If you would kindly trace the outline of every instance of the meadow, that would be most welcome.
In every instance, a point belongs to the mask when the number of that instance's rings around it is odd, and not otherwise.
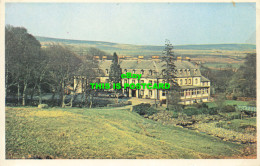
[[[130,112],[128,107],[120,108],[85,109],[81,108],[67,108],[63,109],[59,108],[40,109],[35,107],[6,107],[6,159],[31,158],[73,159],[136,159],[140,158],[147,159],[151,159],[156,158],[161,159],[165,158],[170,159],[189,159],[212,158],[244,158],[246,145],[229,142],[209,135],[177,126],[164,124],[145,118],[134,112]]]

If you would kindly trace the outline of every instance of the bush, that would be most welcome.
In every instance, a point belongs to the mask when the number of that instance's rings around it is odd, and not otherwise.
[[[217,115],[218,113],[218,109],[215,107],[210,108],[208,109],[208,113],[211,115]]]
[[[208,105],[204,103],[199,103],[195,105],[197,109],[198,108],[208,108]]]
[[[188,109],[183,110],[183,113],[187,115],[188,116],[196,115],[201,114],[201,110],[200,109],[190,108]]]
[[[199,108],[201,109],[194,108],[190,108],[183,110],[183,113],[187,115],[188,116],[203,114],[216,115],[218,114],[217,108],[215,107],[211,108]]]
[[[237,96],[233,95],[232,98],[232,100],[237,100]]]
[[[222,108],[222,112],[227,112],[225,113],[231,112],[235,112],[236,110],[234,106],[230,105],[227,105]]]
[[[141,104],[134,106],[133,107],[133,112],[139,113],[137,114],[144,116],[142,115],[147,115],[149,116],[154,114],[158,112],[157,111],[155,108],[151,107],[151,105],[147,103],[146,104],[142,103]]]

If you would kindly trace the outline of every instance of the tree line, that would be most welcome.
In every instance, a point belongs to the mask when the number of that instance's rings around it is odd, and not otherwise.
[[[42,48],[40,44],[33,35],[29,34],[25,28],[21,27],[15,27],[8,25],[5,28],[5,94],[6,100],[10,100],[14,101],[19,105],[30,105],[29,101],[33,101],[33,96],[38,95],[38,104],[42,104],[42,96],[47,93],[52,94],[52,105],[57,105],[63,107],[68,106],[72,106],[76,93],[72,93],[72,97],[70,98],[70,102],[66,103],[68,95],[67,91],[70,90],[74,92],[76,91],[78,86],[74,84],[74,76],[81,76],[84,86],[82,98],[84,105],[92,105],[94,92],[89,88],[88,84],[95,81],[95,78],[98,74],[96,70],[97,66],[97,61],[93,60],[93,56],[105,56],[107,53],[95,48],[90,48],[86,54],[82,55],[78,55],[71,51],[69,47],[57,44],[51,44],[44,48]]]
[[[233,69],[232,66],[228,66],[226,69],[222,70],[213,70],[208,68],[204,66],[201,66],[201,71],[202,75],[208,78],[211,82],[211,89],[214,89],[214,93],[217,94],[223,93],[222,94],[232,95],[234,100],[238,97],[249,97],[256,98],[256,53],[251,53],[246,56],[243,64],[236,70]]]

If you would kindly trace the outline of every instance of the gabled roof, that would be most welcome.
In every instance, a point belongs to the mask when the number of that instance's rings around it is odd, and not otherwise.
[[[119,63],[122,70],[128,69],[128,72],[133,72],[131,71],[136,70],[136,74],[140,74],[142,69],[143,70],[145,71],[145,75],[144,73],[143,76],[149,76],[149,72],[146,71],[152,70],[155,75],[157,72],[157,75],[153,77],[157,77],[162,74],[162,70],[165,69],[165,62],[163,62],[159,60],[123,60],[121,59]],[[175,61],[176,71],[177,69],[176,77],[198,76],[202,76],[201,75],[199,68],[199,67],[188,61]],[[99,60],[99,68],[103,70],[110,69],[110,65],[112,64],[112,60]]]
[[[211,81],[209,79],[203,76],[201,76],[201,81],[204,82]]]

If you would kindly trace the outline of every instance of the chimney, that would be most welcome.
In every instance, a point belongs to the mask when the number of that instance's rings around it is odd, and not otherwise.
[[[190,61],[191,61],[190,57],[185,57],[185,60]]]
[[[95,60],[99,60],[99,56],[94,56],[93,59]]]
[[[102,58],[103,62],[105,60],[107,60],[107,56],[103,56]]]
[[[138,56],[138,62],[137,60],[138,63],[141,62],[142,59],[143,61],[144,57],[145,56]]]
[[[159,60],[159,56],[152,56],[152,59],[155,60]]]
[[[182,57],[177,57],[177,61],[182,61]]]

